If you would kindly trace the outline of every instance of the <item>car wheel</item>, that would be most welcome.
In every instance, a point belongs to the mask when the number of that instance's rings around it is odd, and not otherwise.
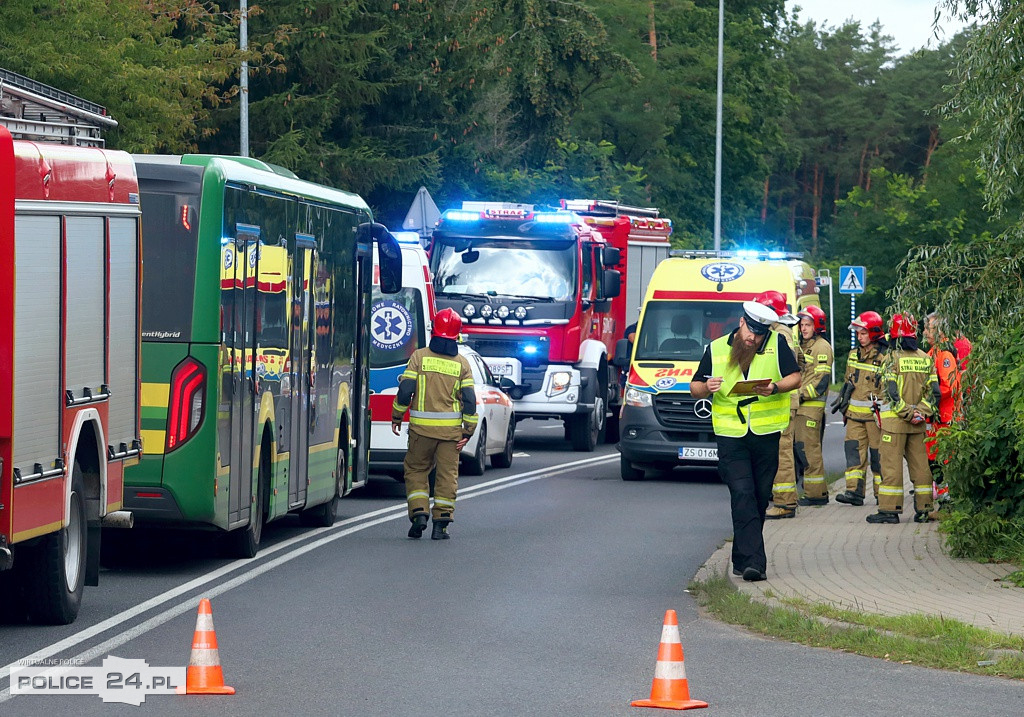
[[[510,419],[504,447],[502,452],[491,457],[491,465],[497,468],[507,468],[511,466],[513,458],[515,421]]]
[[[479,429],[476,450],[472,458],[465,459],[463,463],[463,473],[472,476],[480,476],[484,474],[486,467],[487,458],[486,453],[486,441],[487,437],[486,424],[481,423]]]

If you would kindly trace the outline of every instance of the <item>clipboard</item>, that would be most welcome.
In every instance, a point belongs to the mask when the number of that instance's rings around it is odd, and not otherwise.
[[[753,379],[737,381],[731,389],[728,395],[733,396],[748,396],[755,395],[754,388],[758,386],[765,386],[771,383],[771,379],[767,378]]]

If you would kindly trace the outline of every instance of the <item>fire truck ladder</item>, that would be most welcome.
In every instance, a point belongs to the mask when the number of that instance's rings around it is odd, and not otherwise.
[[[590,215],[609,216],[629,215],[638,217],[659,218],[659,209],[651,207],[639,207],[622,204],[617,201],[605,200],[569,200],[564,202],[566,209],[582,214]]]
[[[118,123],[108,115],[104,107],[0,67],[0,124],[6,127],[16,139],[22,139],[92,147],[103,147],[102,130],[116,127]]]

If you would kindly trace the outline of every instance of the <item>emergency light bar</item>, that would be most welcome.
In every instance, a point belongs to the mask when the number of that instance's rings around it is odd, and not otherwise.
[[[420,245],[420,237],[418,233],[414,231],[391,231],[391,233],[400,244],[411,244]]]
[[[669,252],[671,257],[690,258],[711,258],[747,260],[751,261],[778,260],[796,260],[803,259],[804,254],[800,252],[741,250],[718,251],[710,250],[673,250]]]

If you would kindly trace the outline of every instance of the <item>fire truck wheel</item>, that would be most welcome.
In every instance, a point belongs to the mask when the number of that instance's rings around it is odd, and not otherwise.
[[[499,468],[507,468],[511,466],[513,458],[514,446],[515,421],[510,419],[506,437],[504,447],[501,453],[496,454],[491,457],[492,466]]]
[[[81,469],[75,462],[72,472],[72,482],[67,526],[60,531],[46,535],[35,549],[34,568],[29,574],[27,601],[30,616],[35,623],[65,625],[74,621],[79,610],[83,591],[87,545],[87,523],[85,509],[84,482]]]
[[[603,439],[605,427],[606,410],[605,397],[607,391],[604,378],[602,378],[595,393],[593,410],[588,414],[573,416],[568,419],[569,434],[573,449],[578,452],[593,452]]]
[[[253,558],[257,555],[261,539],[263,525],[265,521],[265,505],[270,476],[270,456],[269,441],[265,440],[261,455],[257,486],[257,494],[250,513],[250,521],[248,525],[230,532],[227,536],[229,553],[233,558]]]
[[[479,476],[484,475],[487,461],[486,447],[487,433],[487,428],[485,423],[481,421],[477,437],[477,444],[476,449],[472,458],[464,459],[462,472],[466,475],[475,476]]]

